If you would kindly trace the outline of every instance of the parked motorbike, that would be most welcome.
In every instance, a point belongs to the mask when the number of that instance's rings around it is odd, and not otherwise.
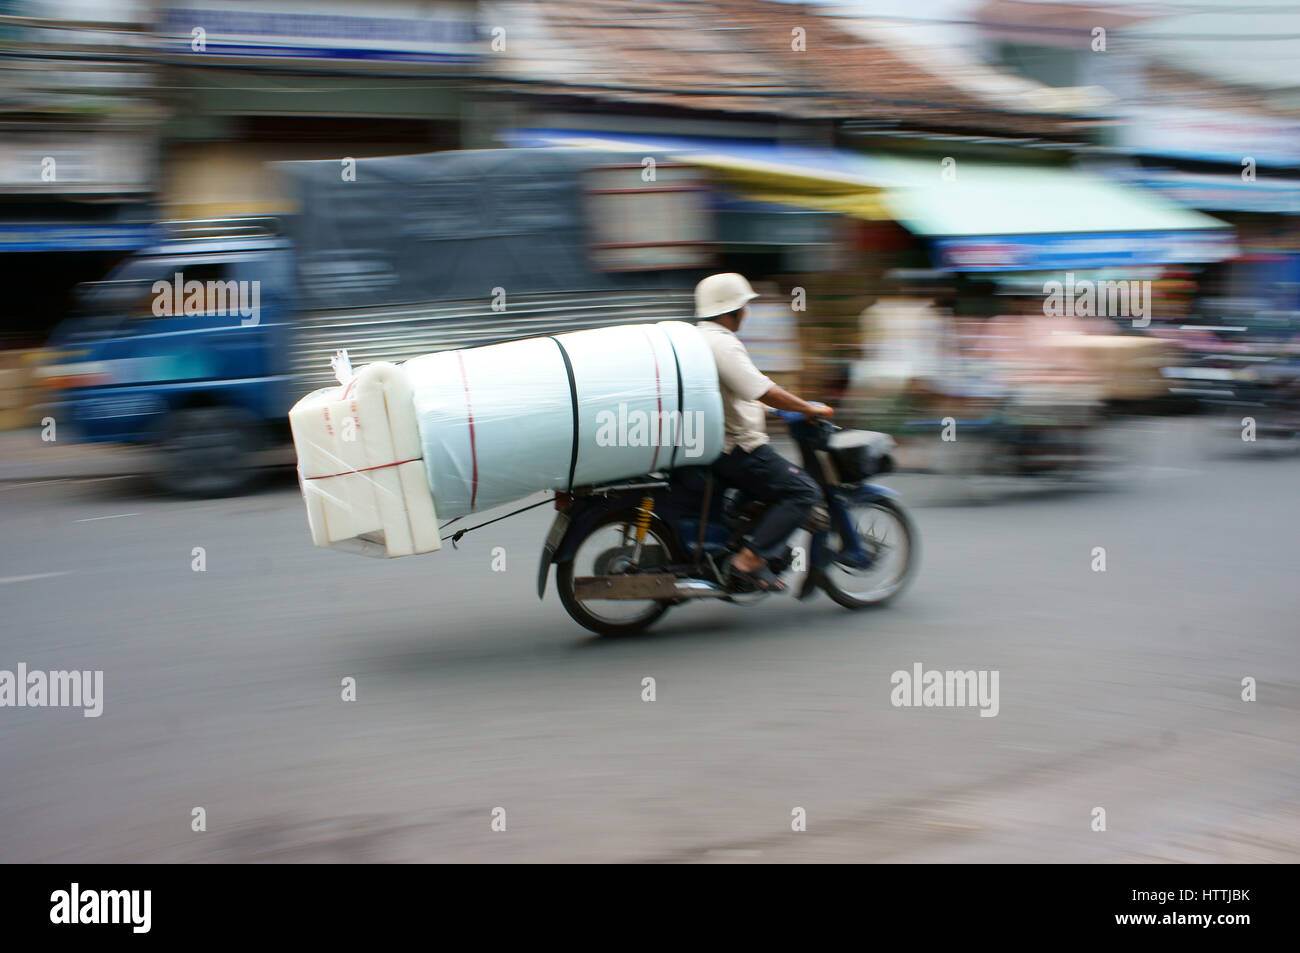
[[[557,515],[544,546],[538,574],[538,595],[543,596],[551,564],[555,563],[560,600],[571,617],[587,629],[605,635],[631,634],[646,629],[673,607],[697,599],[714,599],[747,606],[774,594],[768,590],[742,591],[730,583],[723,568],[727,556],[741,548],[741,540],[767,508],[722,482],[706,467],[690,467],[615,484],[582,488],[556,497]],[[872,476],[892,469],[892,440],[887,434],[844,430],[823,419],[807,420],[800,414],[782,412],[805,468],[822,489],[824,501],[803,527],[810,535],[806,546],[790,547],[768,565],[776,575],[791,569],[805,573],[796,595],[803,600],[822,588],[836,603],[852,610],[883,604],[901,593],[917,570],[919,546],[915,526],[892,489],[869,482]]]
[[[1181,382],[1194,382],[1196,393],[1206,411],[1212,415],[1217,429],[1238,436],[1248,420],[1253,422],[1257,439],[1293,440],[1300,436],[1300,359],[1268,356],[1259,357],[1224,355],[1214,362],[1204,361],[1192,366],[1170,369],[1170,376],[1177,375]]]
[[[1201,408],[1213,416],[1216,429],[1238,437],[1249,420],[1257,438],[1290,441],[1300,436],[1300,313],[1293,311],[1255,311],[1216,318],[1214,324],[1190,324],[1181,329],[1185,334],[1183,359],[1179,364],[1161,369],[1173,393],[1200,401]]]

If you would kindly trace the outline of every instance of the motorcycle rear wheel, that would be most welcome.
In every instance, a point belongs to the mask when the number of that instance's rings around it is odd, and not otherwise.
[[[626,571],[634,541],[637,512],[633,509],[612,513],[601,519],[577,545],[573,558],[557,566],[557,587],[562,605],[573,620],[590,631],[607,636],[629,635],[643,631],[659,619],[675,603],[670,600],[579,600],[574,594],[574,579],[580,576],[616,574]],[[657,516],[650,523],[642,549],[640,566],[685,562],[686,558],[674,533]]]

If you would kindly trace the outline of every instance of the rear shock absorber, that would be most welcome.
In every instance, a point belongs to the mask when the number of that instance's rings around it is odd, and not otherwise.
[[[648,494],[643,496],[637,507],[637,515],[635,535],[635,544],[632,562],[633,566],[638,566],[644,541],[653,515],[654,507],[654,498]]]

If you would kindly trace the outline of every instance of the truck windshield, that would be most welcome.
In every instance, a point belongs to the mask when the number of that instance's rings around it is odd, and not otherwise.
[[[196,280],[200,282],[223,281],[229,277],[230,262],[183,260],[172,258],[147,257],[123,263],[103,280],[84,284],[78,294],[78,315],[98,328],[152,320],[170,315],[170,308],[160,316],[155,306],[160,296],[154,289],[157,282],[166,282],[170,290],[180,274],[185,282]],[[172,296],[169,289],[164,294]]]

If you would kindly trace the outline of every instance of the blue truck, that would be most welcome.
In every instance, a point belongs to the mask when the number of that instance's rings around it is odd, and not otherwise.
[[[345,347],[354,366],[378,360],[400,361],[429,351],[611,324],[689,317],[700,254],[709,243],[710,213],[704,192],[683,175],[664,175],[661,188],[640,187],[640,166],[620,157],[554,150],[504,149],[358,160],[351,180],[332,162],[277,163],[298,210],[280,217],[173,223],[161,226],[159,242],[128,257],[103,280],[83,285],[78,313],[59,327],[49,342],[56,358],[45,371],[60,397],[48,412],[79,440],[151,445],[157,449],[154,477],[163,488],[181,495],[216,496],[239,492],[256,480],[262,450],[288,442],[287,411],[303,394],[333,383],[329,358]],[[612,213],[606,197],[616,197],[618,220],[644,233],[608,237],[592,218]],[[604,185],[626,172],[627,188],[592,188],[588,175],[595,169]],[[650,204],[654,214],[637,214],[637,197]]]

